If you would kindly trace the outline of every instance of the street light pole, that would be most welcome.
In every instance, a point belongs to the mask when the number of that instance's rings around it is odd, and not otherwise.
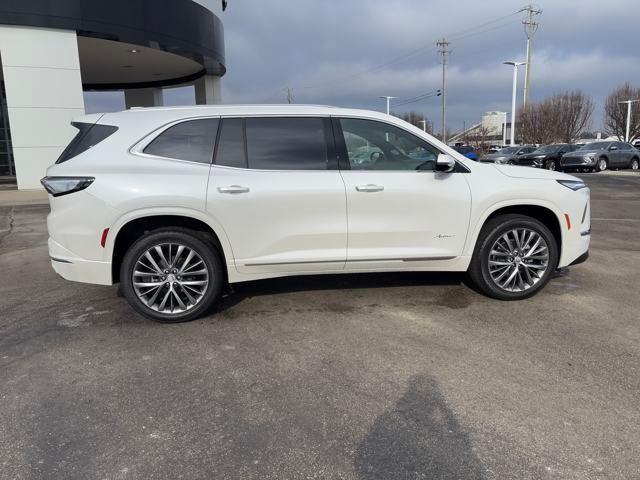
[[[388,116],[390,113],[390,100],[393,99],[394,99],[398,97],[390,96],[381,96],[378,98],[385,99],[386,99],[386,112]]]
[[[620,104],[627,104],[627,112],[626,127],[625,142],[629,142],[630,132],[631,115],[632,109],[632,103],[640,102],[640,98],[635,100],[631,100],[621,101],[617,102]]]
[[[512,98],[511,119],[510,142],[510,146],[513,146],[515,142],[515,135],[516,113],[517,82],[517,70],[518,66],[526,65],[526,62],[505,61],[504,64],[513,66],[513,79]]]

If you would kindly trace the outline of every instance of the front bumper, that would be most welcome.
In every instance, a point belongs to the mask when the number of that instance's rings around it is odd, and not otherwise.
[[[560,164],[562,168],[583,168],[588,167],[586,168],[594,167],[596,163],[596,159],[588,157],[564,157],[560,160]]]
[[[49,238],[48,243],[49,254],[54,271],[67,280],[78,282],[105,285],[113,285],[112,279],[111,262],[106,262],[87,260],[78,256],[61,245],[51,238]]]

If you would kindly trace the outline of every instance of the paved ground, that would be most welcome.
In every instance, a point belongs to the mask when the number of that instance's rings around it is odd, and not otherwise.
[[[138,318],[112,288],[71,284],[56,277],[47,262],[44,206],[0,208],[0,477],[4,479],[247,478],[379,479],[640,478],[640,244],[640,176],[586,175],[593,190],[593,241],[590,261],[553,280],[544,292],[527,302],[504,303],[486,299],[461,284],[459,275],[384,275],[276,280],[248,284],[227,298],[217,315],[187,324],[163,326]]]

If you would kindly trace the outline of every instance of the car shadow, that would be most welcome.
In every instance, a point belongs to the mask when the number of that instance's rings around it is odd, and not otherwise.
[[[365,289],[417,286],[454,285],[459,285],[466,282],[466,277],[464,273],[442,272],[386,272],[382,273],[358,273],[293,276],[231,284],[217,303],[213,313],[219,313],[230,309],[249,298],[270,295],[306,291]]]
[[[427,375],[418,375],[410,379],[408,388],[392,409],[378,417],[364,438],[356,448],[354,460],[355,469],[361,479],[369,480],[394,479],[481,479],[485,478],[483,465],[475,454],[468,435],[458,421],[439,389],[436,381]]]

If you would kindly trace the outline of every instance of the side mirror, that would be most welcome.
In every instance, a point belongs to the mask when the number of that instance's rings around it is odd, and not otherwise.
[[[440,154],[438,155],[436,163],[436,171],[445,173],[449,173],[453,171],[456,167],[456,163],[454,158],[446,154]]]

